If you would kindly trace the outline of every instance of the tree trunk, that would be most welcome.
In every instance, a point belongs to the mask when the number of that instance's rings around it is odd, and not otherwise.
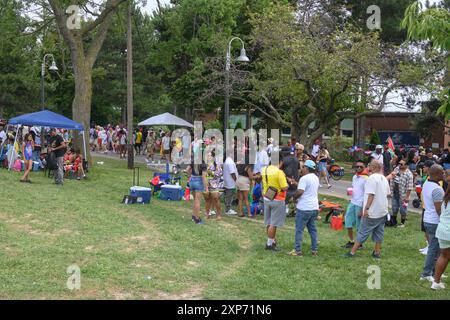
[[[75,91],[72,106],[73,120],[83,124],[86,140],[86,152],[85,159],[92,165],[92,160],[90,152],[89,143],[90,113],[91,115],[92,85],[92,69],[86,60],[83,55],[79,55],[75,64],[74,65],[74,71]],[[74,141],[74,147],[84,154],[83,140],[81,135],[76,135]]]

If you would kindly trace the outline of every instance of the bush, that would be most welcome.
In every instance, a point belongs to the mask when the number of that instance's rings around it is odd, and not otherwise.
[[[375,130],[373,130],[371,134],[369,142],[373,145],[377,145],[381,144],[381,140],[377,131]]]
[[[217,129],[221,130],[223,125],[222,124],[218,119],[207,122],[204,126],[204,130],[213,129]]]
[[[332,158],[339,162],[349,162],[353,161],[352,155],[348,153],[348,149],[352,147],[353,143],[353,138],[337,136],[334,136],[326,142],[331,159]]]

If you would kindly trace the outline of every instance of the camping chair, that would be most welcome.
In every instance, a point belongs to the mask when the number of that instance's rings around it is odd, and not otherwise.
[[[333,216],[337,216],[344,212],[342,205],[328,201],[323,200],[325,201],[320,201],[320,205],[319,207],[321,211],[324,210],[330,210],[328,214],[326,216],[324,223],[329,223],[330,221],[330,217]]]

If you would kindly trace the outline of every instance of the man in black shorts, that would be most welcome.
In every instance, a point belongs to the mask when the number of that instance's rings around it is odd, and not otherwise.
[[[55,184],[63,186],[64,180],[64,174],[63,170],[64,166],[64,156],[66,149],[66,145],[62,136],[57,134],[56,129],[52,128],[50,132],[50,138],[48,144],[48,154],[54,151],[58,168],[55,171],[54,178],[55,176]]]

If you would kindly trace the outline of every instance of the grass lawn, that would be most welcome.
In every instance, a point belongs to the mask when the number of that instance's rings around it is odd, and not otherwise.
[[[319,256],[289,257],[285,253],[293,248],[294,222],[291,217],[277,235],[279,244],[284,250],[280,253],[264,251],[265,229],[260,218],[253,220],[225,216],[222,221],[212,220],[201,226],[196,225],[190,220],[192,202],[166,202],[153,199],[150,205],[123,206],[120,201],[129,190],[133,175],[125,168],[126,162],[101,159],[104,163],[93,168],[87,181],[70,180],[60,189],[41,173],[32,173],[33,184],[20,184],[18,173],[0,170],[1,199],[0,224],[0,299],[253,299],[449,299],[449,290],[433,292],[428,283],[417,281],[425,258],[417,252],[424,244],[424,236],[419,230],[419,217],[412,214],[405,229],[387,229],[381,260],[375,260],[370,257],[372,242],[352,260],[341,257],[347,250],[340,248],[346,241],[346,233],[333,231],[324,223],[318,222],[320,243]],[[77,264],[81,270],[81,289],[73,291],[66,289],[68,265]],[[378,265],[381,269],[381,290],[369,290],[366,285],[369,276],[366,271],[369,265]],[[309,253],[310,241],[307,232],[304,242],[304,252]]]

